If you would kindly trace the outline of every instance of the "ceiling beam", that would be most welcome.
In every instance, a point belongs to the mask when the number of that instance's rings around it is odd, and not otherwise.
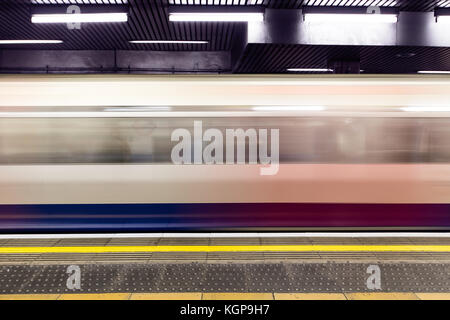
[[[174,51],[170,51],[102,50],[0,50],[0,72],[5,73],[21,72],[28,73],[103,73],[175,73],[231,73],[231,56],[229,51]]]

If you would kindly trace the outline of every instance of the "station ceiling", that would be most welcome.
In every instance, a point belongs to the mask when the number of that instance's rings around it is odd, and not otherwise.
[[[431,12],[436,8],[450,8],[450,0],[0,0],[0,39],[63,39],[65,43],[54,45],[30,45],[24,46],[10,45],[4,46],[0,49],[43,50],[140,50],[163,51],[230,51],[233,45],[233,40],[242,30],[242,23],[216,22],[182,22],[172,23],[168,21],[168,5],[209,5],[260,6],[277,9],[299,9],[303,6],[370,6],[393,7],[405,11]],[[378,73],[407,73],[416,70],[450,70],[450,47],[352,46],[305,45],[249,44],[245,49],[235,71],[239,73],[284,73],[287,67],[297,65],[312,65],[324,68],[330,59],[360,59],[363,71]],[[45,25],[32,24],[30,20],[30,4],[90,4],[98,6],[105,4],[129,4],[130,16],[127,24],[86,24],[79,30],[70,30],[64,25],[49,24]],[[130,44],[129,41],[142,39],[163,40],[207,40],[208,44]]]

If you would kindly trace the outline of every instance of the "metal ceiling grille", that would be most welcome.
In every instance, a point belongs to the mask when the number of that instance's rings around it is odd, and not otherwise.
[[[172,23],[168,21],[167,9],[169,5],[235,5],[244,6],[261,5],[272,8],[299,8],[303,5],[326,6],[367,6],[371,5],[394,6],[407,10],[427,11],[433,10],[435,6],[450,7],[450,0],[0,0],[0,38],[5,39],[57,39],[65,41],[63,45],[34,45],[26,47],[36,49],[95,50],[108,50],[113,49],[126,50],[201,51],[210,51],[231,50],[232,40],[239,23],[183,22]],[[121,4],[128,3],[130,7],[130,18],[128,23],[120,24],[83,24],[81,30],[68,30],[65,25],[32,25],[30,19],[29,6],[32,2],[42,4],[85,4],[94,3],[100,6],[104,4]],[[208,40],[209,44],[128,44],[129,40]],[[7,48],[16,48],[11,45]]]
[[[260,5],[272,8],[295,9],[301,8],[303,6],[335,6],[339,7],[362,6],[366,7],[368,6],[397,7],[403,10],[410,11],[430,11],[437,7],[450,7],[450,0],[168,0],[169,4],[174,5],[234,5],[241,6]]]
[[[129,0],[31,0],[32,5],[33,4],[127,4]]]
[[[168,22],[167,5],[167,0],[129,0],[130,10],[129,23],[89,24],[83,24],[81,30],[70,30],[63,24],[33,25],[30,20],[29,3],[0,0],[0,39],[52,39],[65,40],[62,45],[31,45],[26,47],[34,49],[97,50],[151,50],[174,51],[215,51],[230,50],[234,33],[238,23],[180,22],[174,23]],[[129,40],[208,40],[209,44],[128,44]],[[7,48],[24,48],[22,47],[8,46]],[[112,4],[113,0],[102,2]],[[40,0],[48,3],[51,0]]]
[[[305,0],[304,4],[308,6],[343,6],[347,7],[352,6],[364,6],[397,7],[403,10],[408,11],[432,11],[436,7],[446,7],[450,6],[450,1],[446,0]]]
[[[328,68],[328,60],[359,60],[361,64],[361,69],[368,73],[415,73],[420,70],[450,70],[450,48],[438,47],[364,46],[334,46],[300,45],[271,45],[251,44],[247,48],[241,61],[237,69],[237,73],[285,73],[287,68]]]

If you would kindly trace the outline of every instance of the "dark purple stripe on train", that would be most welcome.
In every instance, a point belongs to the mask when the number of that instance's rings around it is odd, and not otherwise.
[[[207,231],[251,228],[264,230],[268,228],[284,229],[289,228],[382,228],[386,227],[397,228],[421,228],[425,229],[450,228],[450,204],[360,204],[288,203],[263,203],[223,204],[86,204],[0,205],[0,232],[69,232],[158,231],[185,231],[198,230]]]

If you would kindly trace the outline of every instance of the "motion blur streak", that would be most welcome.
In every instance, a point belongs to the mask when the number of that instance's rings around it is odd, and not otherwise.
[[[0,78],[0,231],[5,232],[39,232],[62,231],[72,232],[121,231],[255,230],[348,229],[450,229],[450,80],[449,76],[378,76],[262,77],[206,76],[188,77],[148,76],[47,76],[6,76]],[[194,121],[202,121],[203,130],[216,129],[223,134],[228,129],[279,129],[280,170],[273,176],[259,176],[260,165],[175,165],[171,163],[171,133],[178,128],[185,128],[192,133]]]
[[[330,204],[269,203],[235,204],[104,204],[80,205],[0,205],[1,227],[3,232],[9,231],[20,232],[32,229],[44,232],[81,231],[96,231],[111,232],[124,229],[132,231],[153,230],[196,230],[249,229],[288,229],[296,226],[322,228],[329,227],[352,228],[376,228],[380,226],[394,228],[404,227],[417,228],[429,228],[438,226],[443,229],[450,228],[449,204]]]
[[[275,128],[280,130],[280,139],[279,146],[281,163],[450,163],[450,117],[412,117],[417,113],[397,112],[387,109],[383,117],[360,116],[327,116],[329,112],[323,111],[324,115],[309,114],[305,111],[300,115],[284,116],[284,112],[277,112],[277,116],[253,117],[214,117],[202,118],[202,113],[197,117],[139,117],[139,112],[134,112],[134,117],[122,117],[108,118],[108,112],[103,112],[104,118],[80,118],[75,116],[59,117],[30,117],[0,117],[1,144],[0,149],[0,164],[113,163],[171,163],[171,150],[176,143],[171,142],[171,133],[178,128],[187,128],[193,136],[194,121],[201,121],[204,129],[213,128],[220,130],[224,137],[226,129],[268,129]],[[38,114],[40,108],[34,108]]]

